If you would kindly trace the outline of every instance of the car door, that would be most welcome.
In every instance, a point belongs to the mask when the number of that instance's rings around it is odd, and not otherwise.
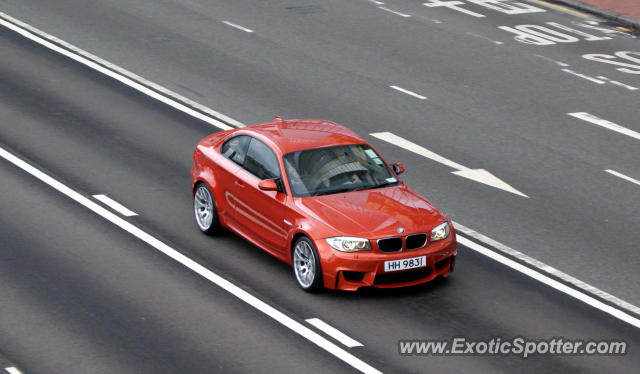
[[[280,180],[281,172],[275,153],[263,142],[255,138],[251,138],[243,164],[243,168],[237,174],[237,179],[232,187],[236,198],[235,205],[235,219],[251,237],[270,249],[280,252],[287,248],[287,237],[289,226],[284,222],[287,210],[286,203],[287,197],[283,191],[263,191],[257,186],[262,180],[271,179]]]
[[[225,208],[218,212],[229,225],[236,226],[238,224],[235,217],[235,211],[238,197],[237,196],[238,191],[237,185],[239,182],[238,172],[242,170],[242,165],[244,161],[251,137],[247,135],[239,135],[226,140],[221,147],[220,152],[223,157],[219,158],[215,169],[217,186],[216,187],[221,193]]]

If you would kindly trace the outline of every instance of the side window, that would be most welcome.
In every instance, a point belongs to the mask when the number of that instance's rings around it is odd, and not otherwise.
[[[247,147],[251,138],[246,135],[241,135],[232,138],[226,141],[223,145],[221,149],[221,153],[226,157],[230,159],[240,165],[243,165],[245,158]]]
[[[244,161],[244,168],[262,180],[267,179],[280,178],[280,172],[276,156],[269,147],[257,139],[252,138]]]

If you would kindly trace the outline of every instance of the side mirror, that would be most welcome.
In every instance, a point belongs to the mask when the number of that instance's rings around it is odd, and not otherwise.
[[[404,166],[401,162],[397,162],[397,163],[392,164],[393,171],[398,175],[402,174],[405,170]]]
[[[260,190],[267,191],[279,191],[279,187],[273,179],[266,179],[268,180],[263,180],[259,182],[258,187]]]

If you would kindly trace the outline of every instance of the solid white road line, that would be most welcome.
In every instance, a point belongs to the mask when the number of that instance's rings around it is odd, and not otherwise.
[[[411,15],[402,13],[395,11],[392,10],[388,8],[380,6],[378,6],[379,9],[395,14],[405,18],[411,17]]]
[[[323,321],[317,318],[306,319],[307,322],[343,344],[344,345],[350,348],[361,346],[364,345],[355,340],[333,327],[329,325]]]
[[[623,174],[610,169],[609,169],[604,170],[604,171],[618,177],[636,184],[639,185],[640,185],[640,181],[630,177]]]
[[[596,296],[629,312],[640,315],[640,307],[634,305],[604,291],[582,281],[553,267],[548,265],[529,256],[475,231],[457,222],[453,222],[456,231],[480,241],[505,254],[540,270],[577,288],[586,293]]]
[[[230,22],[225,20],[226,21],[222,21],[223,23],[240,30],[244,31],[248,33],[253,33],[254,31],[250,29],[244,27]]]
[[[618,309],[604,303],[582,292],[557,281],[535,270],[525,266],[497,253],[474,242],[461,236],[457,237],[459,243],[471,249],[495,260],[515,270],[570,296],[575,298],[589,305],[613,316],[621,320],[640,329],[640,319],[634,317]]]
[[[567,113],[571,116],[603,127],[616,132],[632,137],[636,139],[640,140],[640,133],[616,124],[607,120],[597,117],[586,112]]]
[[[285,326],[356,369],[364,373],[381,373],[381,372],[330,341],[319,334],[231,282],[208,269],[120,217],[26,162],[0,147],[0,156],[16,166],[117,226],[161,252],[230,293],[251,306]]]
[[[8,367],[4,369],[10,374],[22,374],[22,372],[16,368],[14,367]]]
[[[120,67],[87,52],[79,48],[41,31],[1,12],[0,13],[0,24],[45,47],[61,54],[114,79],[140,92],[164,103],[193,117],[197,118],[223,130],[233,129],[232,127],[213,117],[219,118],[238,127],[244,127],[243,124],[165,88],[136,75]],[[206,115],[195,110],[190,107],[196,108],[208,114]]]
[[[428,98],[426,97],[413,92],[394,85],[390,86],[389,87],[398,91],[417,98],[422,100],[426,100]]]
[[[453,174],[509,192],[516,194],[523,197],[528,198],[528,196],[522,193],[484,169],[471,169],[446,158],[408,140],[389,132],[381,132],[379,133],[371,133],[370,135],[379,139],[410,151],[432,160],[450,167],[457,170],[453,172]]]
[[[110,207],[114,210],[125,216],[129,217],[133,216],[137,216],[138,214],[130,210],[124,206],[103,194],[92,195],[94,198],[102,202],[106,205]]]

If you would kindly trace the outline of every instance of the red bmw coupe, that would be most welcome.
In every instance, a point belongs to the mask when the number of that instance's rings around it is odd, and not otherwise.
[[[218,234],[224,226],[262,249],[293,266],[295,277],[301,289],[311,292],[326,288],[331,289],[354,290],[365,286],[386,288],[407,286],[427,282],[438,276],[446,277],[453,271],[456,257],[456,236],[451,220],[397,177],[405,170],[400,162],[389,166],[373,147],[352,131],[338,124],[321,120],[284,120],[277,118],[272,122],[212,134],[199,142],[193,155],[194,163],[191,173],[193,204],[197,226],[205,234]]]

